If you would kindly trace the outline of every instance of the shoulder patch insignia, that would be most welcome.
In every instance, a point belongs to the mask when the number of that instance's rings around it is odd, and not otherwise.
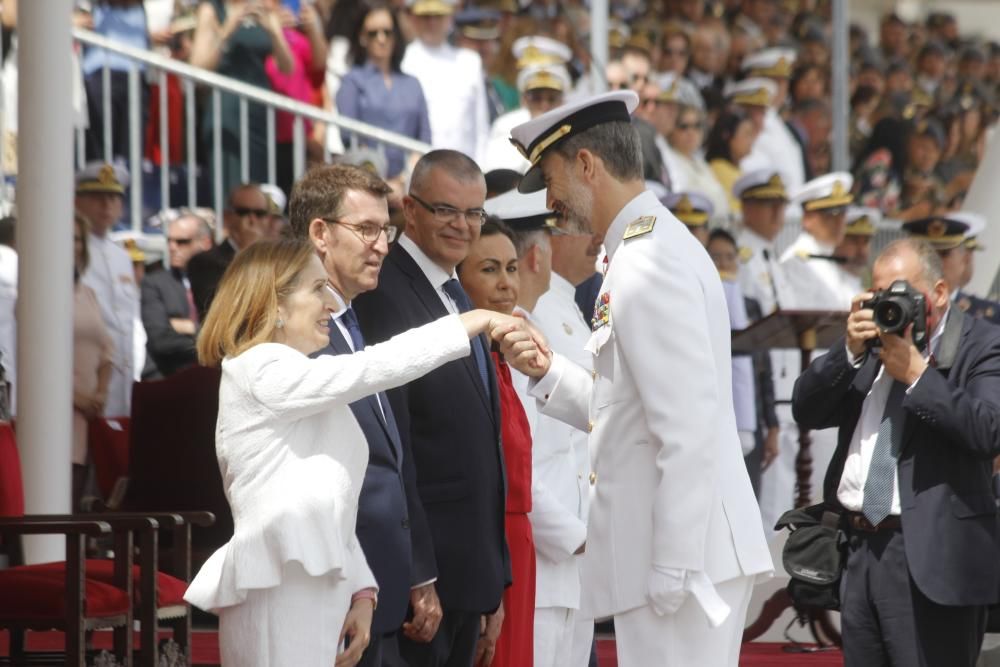
[[[742,264],[748,263],[753,256],[753,250],[749,247],[743,246],[739,248],[739,258]]]
[[[795,251],[795,256],[802,260],[807,260],[811,258],[811,254],[808,250],[802,249],[798,249],[800,250]]]
[[[656,220],[656,216],[642,216],[628,225],[625,230],[623,236],[623,240],[625,240],[649,233],[653,230]]]

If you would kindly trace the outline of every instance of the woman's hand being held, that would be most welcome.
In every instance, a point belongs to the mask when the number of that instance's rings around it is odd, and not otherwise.
[[[345,620],[343,628],[340,634],[340,642],[344,641],[345,637],[350,639],[349,644],[344,652],[337,656],[334,667],[352,667],[358,664],[364,651],[369,644],[371,636],[371,626],[374,608],[374,601],[369,598],[359,598],[352,603]]]

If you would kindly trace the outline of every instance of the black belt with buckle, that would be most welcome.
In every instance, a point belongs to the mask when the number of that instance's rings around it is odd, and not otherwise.
[[[848,513],[848,524],[852,530],[873,533],[889,530],[897,530],[901,528],[901,520],[899,515],[890,515],[876,525],[871,523],[862,513],[854,512]]]

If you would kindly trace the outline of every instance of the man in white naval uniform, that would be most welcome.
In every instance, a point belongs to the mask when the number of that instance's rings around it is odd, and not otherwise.
[[[782,266],[795,291],[798,307],[804,309],[849,311],[850,299],[845,299],[841,273],[834,251],[844,239],[846,231],[846,208],[854,200],[851,191],[853,179],[848,172],[834,172],[811,180],[793,194],[793,200],[802,205],[802,230],[792,245],[786,249],[781,258]]]
[[[402,71],[418,79],[426,97],[433,147],[439,149],[445,148],[457,150],[478,161],[483,159],[490,125],[486,93],[481,60],[478,54],[468,49],[457,48],[446,42],[453,22],[454,0],[408,0],[407,5],[412,16],[417,36],[407,47],[401,66]]]
[[[795,50],[780,48],[768,48],[749,55],[743,60],[742,69],[746,77],[764,77],[772,80],[776,85],[776,91],[765,114],[763,128],[754,143],[751,151],[740,163],[741,170],[747,172],[757,169],[767,168],[779,170],[786,187],[792,193],[805,183],[804,165],[802,151],[791,130],[785,123],[779,113],[787,97],[792,66],[795,58]]]
[[[508,112],[496,119],[492,126],[484,160],[484,171],[499,169],[510,169],[523,174],[530,167],[530,163],[509,142],[510,132],[513,128],[562,104],[564,100],[564,95],[571,85],[570,75],[563,64],[540,64],[527,66],[519,72],[517,80],[518,89],[521,94],[522,107]]]
[[[131,390],[135,372],[134,349],[134,328],[139,320],[140,301],[131,258],[125,250],[109,239],[108,231],[121,218],[127,174],[122,168],[102,163],[90,163],[77,175],[75,207],[92,224],[88,241],[90,257],[89,265],[81,279],[83,284],[94,290],[105,323],[114,344],[114,356],[104,415],[111,417],[130,415]]]
[[[846,215],[845,239],[834,249],[834,255],[843,260],[837,262],[840,277],[841,296],[851,295],[846,297],[849,304],[852,297],[866,290],[863,279],[870,268],[872,240],[881,217],[881,212],[877,209],[868,207],[849,206]]]
[[[524,326],[503,336],[503,350],[525,373],[540,379],[531,389],[543,412],[589,432],[592,467],[588,537],[584,554],[581,613],[592,618],[614,616],[619,666],[737,665],[747,606],[756,576],[773,571],[758,512],[743,460],[735,423],[730,380],[730,329],[720,277],[704,249],[643,184],[640,140],[629,119],[639,100],[633,91],[617,91],[561,107],[514,129],[512,135],[533,165],[518,186],[523,192],[547,188],[548,205],[555,211],[588,223],[592,233],[603,237],[609,260],[605,280],[598,297],[587,348],[594,356],[592,373],[557,354],[532,356],[532,363],[523,363],[520,353],[536,344]]]
[[[764,169],[745,173],[734,185],[734,196],[740,199],[744,226],[738,237],[738,250],[740,262],[739,279],[743,294],[759,303],[762,316],[766,317],[779,309],[787,310],[796,308],[793,290],[779,261],[775,241],[785,224],[785,212],[788,199],[780,172],[774,169]],[[770,352],[776,414],[778,421],[778,453],[775,462],[761,473],[759,501],[764,526],[768,527],[768,536],[776,535],[769,530],[791,505],[795,483],[794,460],[798,450],[797,431],[789,404],[800,361],[798,350],[774,349]]]
[[[527,394],[528,377],[514,371],[514,384],[524,405],[532,431],[532,510],[529,514],[536,550],[536,578],[534,635],[534,667],[584,667],[588,662],[594,630],[593,619],[580,618],[580,560],[586,537],[590,465],[586,433],[537,411],[535,399]],[[536,272],[520,263],[521,283],[518,306],[547,339],[551,348],[584,368],[592,369],[592,356],[585,348],[591,332],[575,302],[575,285],[592,276],[599,245],[572,221],[560,220],[547,208],[545,190],[527,195],[514,191],[486,201],[485,210],[500,216],[521,236],[521,229],[551,229],[548,289],[539,295],[532,285],[544,281],[530,277]]]

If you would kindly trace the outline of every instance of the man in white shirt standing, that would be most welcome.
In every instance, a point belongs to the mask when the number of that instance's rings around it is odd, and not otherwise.
[[[139,318],[139,294],[134,275],[132,260],[126,251],[108,238],[108,233],[113,225],[121,219],[128,176],[123,168],[103,163],[90,163],[77,174],[75,204],[77,211],[87,218],[91,226],[89,239],[90,264],[81,279],[84,284],[94,290],[104,320],[114,344],[114,357],[104,414],[110,417],[130,415],[131,391],[135,368],[134,353],[134,327]]]
[[[454,47],[447,42],[452,23],[454,0],[407,0],[417,37],[407,47],[401,66],[403,72],[419,79],[427,103],[433,146],[461,151],[475,160],[482,161],[489,130],[489,118],[486,93],[480,56],[473,51]]]

